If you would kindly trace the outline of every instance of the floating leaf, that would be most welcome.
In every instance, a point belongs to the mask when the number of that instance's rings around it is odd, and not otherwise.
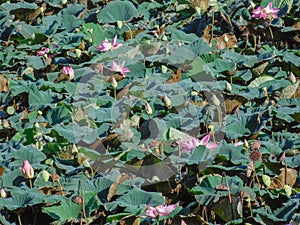
[[[135,17],[136,17],[140,16],[138,11],[132,3],[128,1],[114,1],[109,3],[108,3],[106,7],[101,10],[97,16],[99,22],[104,23],[113,23],[119,21],[127,22],[131,20]]]

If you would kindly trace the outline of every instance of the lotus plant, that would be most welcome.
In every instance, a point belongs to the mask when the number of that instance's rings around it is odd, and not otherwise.
[[[117,34],[112,40],[110,43],[108,40],[103,40],[101,44],[95,48],[99,50],[102,52],[106,52],[110,50],[116,49],[122,46],[123,45],[119,42],[117,42]]]
[[[128,67],[124,67],[125,63],[123,60],[122,64],[118,64],[114,61],[112,61],[111,71],[119,72],[123,77],[126,77],[126,73],[131,72],[131,71]]]
[[[200,140],[197,138],[192,137],[188,137],[187,136],[186,141],[180,141],[180,146],[182,146],[184,151],[192,152],[191,151],[192,149],[199,146],[200,145],[202,145],[211,150],[214,150],[217,146],[218,148],[218,144],[214,143],[215,142],[210,142],[211,135],[208,133]]]
[[[261,6],[260,6],[256,9],[252,11],[252,17],[255,18],[263,18],[264,20],[276,18],[278,17],[277,13],[278,13],[280,9],[272,7],[272,2],[270,2],[265,8]]]
[[[32,188],[32,184],[31,180],[34,176],[34,170],[32,166],[31,165],[28,160],[24,160],[22,168],[22,172],[23,176],[25,179],[29,179],[30,183],[30,187]]]
[[[162,205],[162,204],[155,207],[152,207],[148,205],[147,206],[146,212],[145,212],[148,217],[154,218],[158,218],[160,216],[168,216],[176,209],[177,205],[176,204],[166,205]]]

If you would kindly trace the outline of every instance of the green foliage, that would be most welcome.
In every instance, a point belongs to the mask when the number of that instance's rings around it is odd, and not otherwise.
[[[49,0],[45,1],[1,1],[0,12],[0,141],[0,188],[1,192],[0,211],[0,224],[11,224],[30,224],[37,219],[36,224],[155,224],[157,220],[146,215],[147,204],[153,207],[166,204],[176,204],[176,209],[168,216],[157,218],[161,225],[168,217],[172,224],[179,224],[183,220],[188,224],[299,224],[299,183],[300,147],[299,132],[300,124],[299,78],[300,74],[299,29],[299,3],[288,0],[273,0],[273,7],[280,8],[277,19],[268,20],[252,18],[252,6],[246,1],[128,1],[71,1]],[[22,165],[27,159],[35,171],[32,180],[23,178]],[[119,73],[122,68],[112,68],[115,63],[129,69],[125,77]],[[267,5],[270,1],[254,1],[255,7]],[[73,67],[74,74],[65,74],[66,66]],[[106,49],[101,51],[100,44],[106,44]],[[118,85],[112,85],[113,77]],[[210,140],[205,139],[209,132]]]

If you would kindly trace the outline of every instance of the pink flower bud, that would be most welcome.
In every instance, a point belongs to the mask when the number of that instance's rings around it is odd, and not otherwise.
[[[34,176],[34,170],[31,165],[28,161],[29,160],[24,160],[22,168],[23,177],[27,179],[32,179]]]
[[[66,74],[70,76],[70,80],[74,78],[74,71],[72,67],[70,66],[63,66],[62,71],[63,74]]]

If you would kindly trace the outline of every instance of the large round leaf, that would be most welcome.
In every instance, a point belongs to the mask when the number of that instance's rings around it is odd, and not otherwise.
[[[138,17],[139,16],[139,12],[138,11],[132,3],[128,1],[113,1],[115,2],[110,2],[103,10],[102,9],[98,15],[98,18],[99,22],[108,23],[110,23],[118,21],[129,21],[133,19],[134,17]]]

